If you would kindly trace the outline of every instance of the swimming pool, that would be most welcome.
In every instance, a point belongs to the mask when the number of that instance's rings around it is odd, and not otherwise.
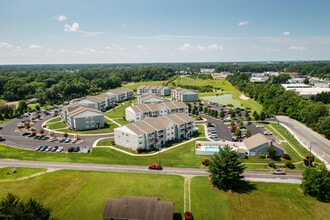
[[[211,152],[219,152],[219,147],[209,147],[205,146],[204,149],[204,151]]]

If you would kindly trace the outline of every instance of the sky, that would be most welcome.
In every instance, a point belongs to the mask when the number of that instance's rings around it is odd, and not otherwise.
[[[229,62],[330,60],[330,0],[324,0],[146,0],[0,0],[0,64],[46,64],[89,63],[145,63],[188,62]]]

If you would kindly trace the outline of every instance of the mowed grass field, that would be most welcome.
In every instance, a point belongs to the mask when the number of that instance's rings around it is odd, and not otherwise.
[[[102,211],[107,198],[121,198],[125,196],[139,196],[158,197],[162,201],[175,202],[175,219],[182,219],[184,211],[184,178],[180,176],[149,174],[114,173],[81,171],[64,171],[52,172],[24,180],[8,183],[0,181],[0,197],[2,198],[9,192],[16,194],[23,200],[33,198],[41,202],[47,207],[51,208],[53,216],[57,219],[64,219],[97,220],[102,219]],[[327,219],[330,213],[330,204],[320,202],[310,197],[304,196],[299,185],[295,184],[261,183],[251,183],[246,193],[226,192],[221,191],[211,185],[208,177],[193,177],[191,181],[191,209],[195,220],[242,219],[288,219],[292,220],[299,219]]]

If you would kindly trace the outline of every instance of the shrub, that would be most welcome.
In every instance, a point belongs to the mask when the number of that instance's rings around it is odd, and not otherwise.
[[[291,160],[291,156],[290,155],[285,153],[286,154],[283,154],[282,158],[287,160]]]
[[[136,149],[137,154],[138,153],[142,153],[143,149],[142,151],[142,147],[141,149],[140,147]]]
[[[276,168],[276,164],[273,162],[269,162],[268,166],[274,168]]]
[[[290,169],[294,169],[295,167],[295,165],[291,162],[287,162],[285,163],[285,167],[286,167]]]
[[[266,159],[266,155],[264,154],[259,154],[258,157],[260,159]]]

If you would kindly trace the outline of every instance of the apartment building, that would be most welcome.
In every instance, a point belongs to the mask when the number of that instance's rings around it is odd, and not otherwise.
[[[125,117],[127,121],[132,122],[140,121],[147,117],[159,117],[171,114],[180,113],[184,113],[188,114],[189,109],[187,105],[183,102],[176,102],[169,101],[167,102],[157,103],[143,104],[139,104],[125,108]]]
[[[185,138],[189,139],[195,131],[195,122],[193,118],[188,115],[184,113],[177,113],[175,114],[167,115],[157,118],[153,118],[149,117],[144,119],[144,120],[128,124],[114,129],[114,139],[116,144],[133,150],[137,150],[138,148],[148,150],[155,149],[159,149],[165,144],[170,141]]]

